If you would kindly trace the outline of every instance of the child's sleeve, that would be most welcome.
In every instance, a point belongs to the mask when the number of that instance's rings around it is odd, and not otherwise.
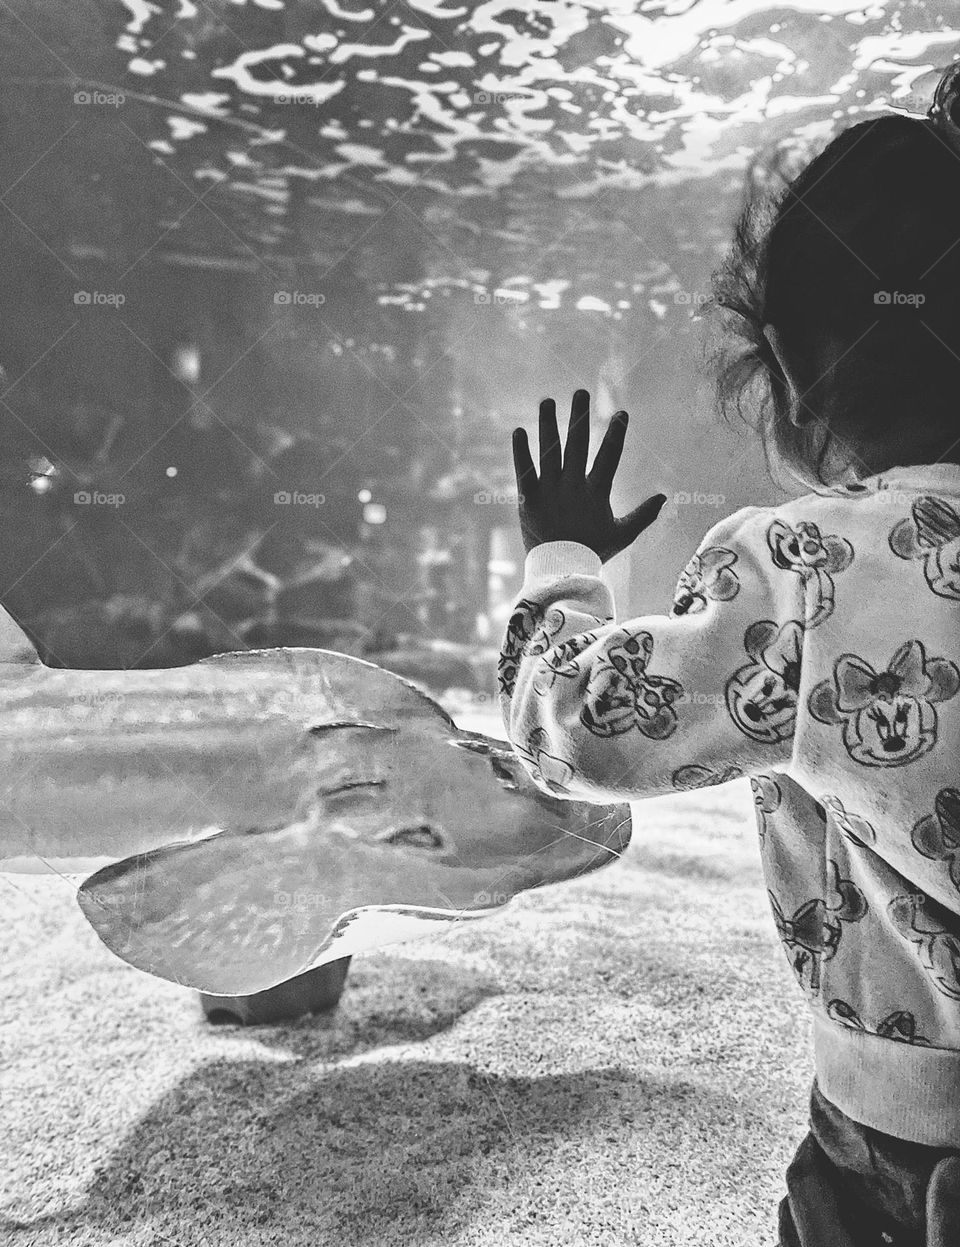
[[[802,655],[804,611],[800,578],[775,566],[768,540],[772,511],[745,507],[711,529],[681,575],[670,615],[651,615],[616,624],[612,594],[600,577],[601,560],[589,548],[574,542],[550,542],[535,548],[527,557],[524,584],[506,631],[499,661],[500,706],[509,740],[534,780],[555,794],[600,802],[639,798],[680,788],[698,787],[788,764],[791,758]]]

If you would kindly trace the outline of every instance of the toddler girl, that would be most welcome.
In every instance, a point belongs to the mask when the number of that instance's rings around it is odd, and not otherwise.
[[[747,507],[712,527],[681,575],[670,613],[618,622],[600,566],[652,524],[664,495],[649,499],[624,519],[615,519],[608,502],[628,419],[617,412],[588,473],[589,396],[577,391],[562,453],[553,401],[540,404],[538,473],[522,429],[513,435],[526,559],[524,586],[506,632],[500,660],[501,706],[510,741],[536,781],[559,795],[613,803],[746,775],[754,790],[764,873],[777,933],[814,1016],[815,1075],[809,1132],[789,1169],[778,1225],[782,1247],[960,1246],[960,129],[953,114],[960,74],[957,66],[942,79],[929,115],[881,115],[842,132],[774,201],[754,199],[744,211],[714,292],[724,331],[715,356],[721,409],[755,416],[769,459],[806,483],[808,493],[780,507]]]

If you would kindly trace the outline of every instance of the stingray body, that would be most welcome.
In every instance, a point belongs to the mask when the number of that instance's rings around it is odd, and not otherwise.
[[[432,931],[451,921],[493,913],[521,890],[585,874],[619,857],[629,840],[629,809],[560,800],[534,783],[505,742],[463,730],[431,699],[407,681],[355,657],[314,649],[278,649],[221,655],[187,667],[149,671],[82,671],[45,668],[11,619],[4,618],[0,633],[0,870],[96,871],[79,888],[79,905],[101,938],[116,955],[147,972],[218,995],[249,994],[361,949]]]

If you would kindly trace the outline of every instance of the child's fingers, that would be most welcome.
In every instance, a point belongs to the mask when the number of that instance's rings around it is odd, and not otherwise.
[[[621,539],[618,543],[619,549],[624,549],[629,545],[647,528],[655,521],[661,509],[667,500],[665,495],[657,494],[647,499],[632,511],[616,522],[618,531],[621,535]]]
[[[569,476],[580,477],[586,474],[587,461],[589,446],[589,427],[590,395],[585,389],[579,389],[573,394],[563,465],[564,473]]]
[[[557,479],[561,471],[561,447],[556,415],[556,405],[553,399],[547,398],[541,401],[539,408],[539,432],[540,474],[543,479]]]
[[[605,432],[589,475],[590,482],[603,492],[609,494],[622,454],[628,422],[627,412],[619,411],[613,417]]]
[[[530,450],[526,430],[517,427],[512,434],[513,455],[518,493],[522,499],[525,494],[529,494],[537,481],[536,473]]]

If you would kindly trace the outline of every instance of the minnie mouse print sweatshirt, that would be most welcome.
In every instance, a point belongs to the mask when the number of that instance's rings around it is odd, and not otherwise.
[[[548,542],[527,555],[524,585],[506,631],[499,663],[500,705],[510,741],[534,780],[554,794],[606,804],[749,777],[755,800],[762,864],[775,924],[792,969],[814,1011],[816,1077],[825,1096],[855,1120],[894,1136],[930,1145],[960,1147],[960,464],[896,468],[826,496],[813,493],[775,508],[746,507],[712,527],[682,573],[670,612],[616,623],[612,595],[600,577],[600,559],[576,542]]]

